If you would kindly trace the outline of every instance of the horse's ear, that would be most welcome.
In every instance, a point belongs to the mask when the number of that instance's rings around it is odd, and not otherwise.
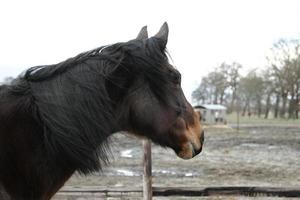
[[[147,26],[146,26],[142,27],[142,28],[136,38],[138,40],[148,39],[148,35]]]
[[[160,29],[158,33],[154,36],[155,38],[159,39],[160,44],[159,42],[159,44],[162,50],[163,50],[167,47],[166,46],[168,40],[168,36],[169,30],[167,22],[165,22]]]

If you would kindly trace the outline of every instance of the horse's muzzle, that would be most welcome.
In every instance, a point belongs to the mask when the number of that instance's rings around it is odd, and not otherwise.
[[[193,156],[193,157],[197,155],[201,152],[203,147],[205,135],[204,137],[204,131],[202,131],[202,133],[199,139],[200,141],[201,147],[197,149],[197,148],[194,147]]]
[[[194,157],[199,154],[202,150],[204,141],[204,133],[202,130],[202,132],[198,139],[198,142],[196,143],[192,141],[190,141],[184,144],[180,150],[181,151],[176,151],[177,156],[178,156],[183,159],[190,159]]]

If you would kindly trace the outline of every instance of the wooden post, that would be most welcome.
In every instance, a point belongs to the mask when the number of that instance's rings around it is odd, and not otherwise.
[[[239,133],[240,125],[240,101],[239,97],[237,97],[236,101],[237,107],[236,105],[237,111],[236,110],[237,113],[237,133]]]
[[[240,126],[239,128],[240,124],[240,117],[239,108],[237,111],[237,130],[238,134],[239,132]]]
[[[143,200],[152,200],[152,171],[151,146],[151,141],[149,140],[143,140],[143,148],[144,152],[143,159],[143,172],[144,170],[143,177]]]

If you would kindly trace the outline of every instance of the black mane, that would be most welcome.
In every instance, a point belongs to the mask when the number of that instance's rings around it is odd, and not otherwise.
[[[135,81],[137,76],[143,76],[155,93],[162,101],[167,102],[167,98],[173,98],[172,96],[166,97],[164,91],[169,89],[166,86],[169,79],[165,77],[170,75],[171,72],[160,66],[168,64],[168,60],[165,52],[161,50],[155,38],[150,38],[147,43],[142,40],[135,40],[124,43],[119,43],[105,47],[101,47],[84,53],[57,64],[44,66],[33,67],[29,69],[9,86],[10,93],[16,96],[25,94],[28,102],[26,105],[43,131],[43,141],[46,152],[62,165],[66,166],[70,165],[74,166],[82,173],[87,173],[92,171],[101,169],[101,163],[106,164],[108,161],[108,156],[109,149],[107,143],[110,135],[115,132],[120,130],[119,121],[122,111],[115,112],[114,107],[117,102],[128,90],[129,85]]]

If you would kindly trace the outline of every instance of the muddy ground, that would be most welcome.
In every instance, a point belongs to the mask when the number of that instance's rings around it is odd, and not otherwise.
[[[239,132],[232,128],[228,127],[221,127],[207,128],[205,132],[206,133],[205,144],[203,151],[200,155],[190,160],[183,160],[177,157],[172,150],[162,148],[156,145],[152,145],[152,150],[153,186],[159,187],[172,186],[196,187],[215,186],[261,186],[284,187],[300,187],[300,127],[294,126],[263,126],[246,125],[241,127]],[[112,150],[114,157],[111,161],[111,165],[104,168],[102,173],[98,173],[85,177],[75,174],[66,184],[66,186],[98,186],[121,187],[142,187],[142,146],[141,141],[133,137],[122,134],[118,134],[113,138]],[[218,199],[220,198],[214,197],[210,199]]]

